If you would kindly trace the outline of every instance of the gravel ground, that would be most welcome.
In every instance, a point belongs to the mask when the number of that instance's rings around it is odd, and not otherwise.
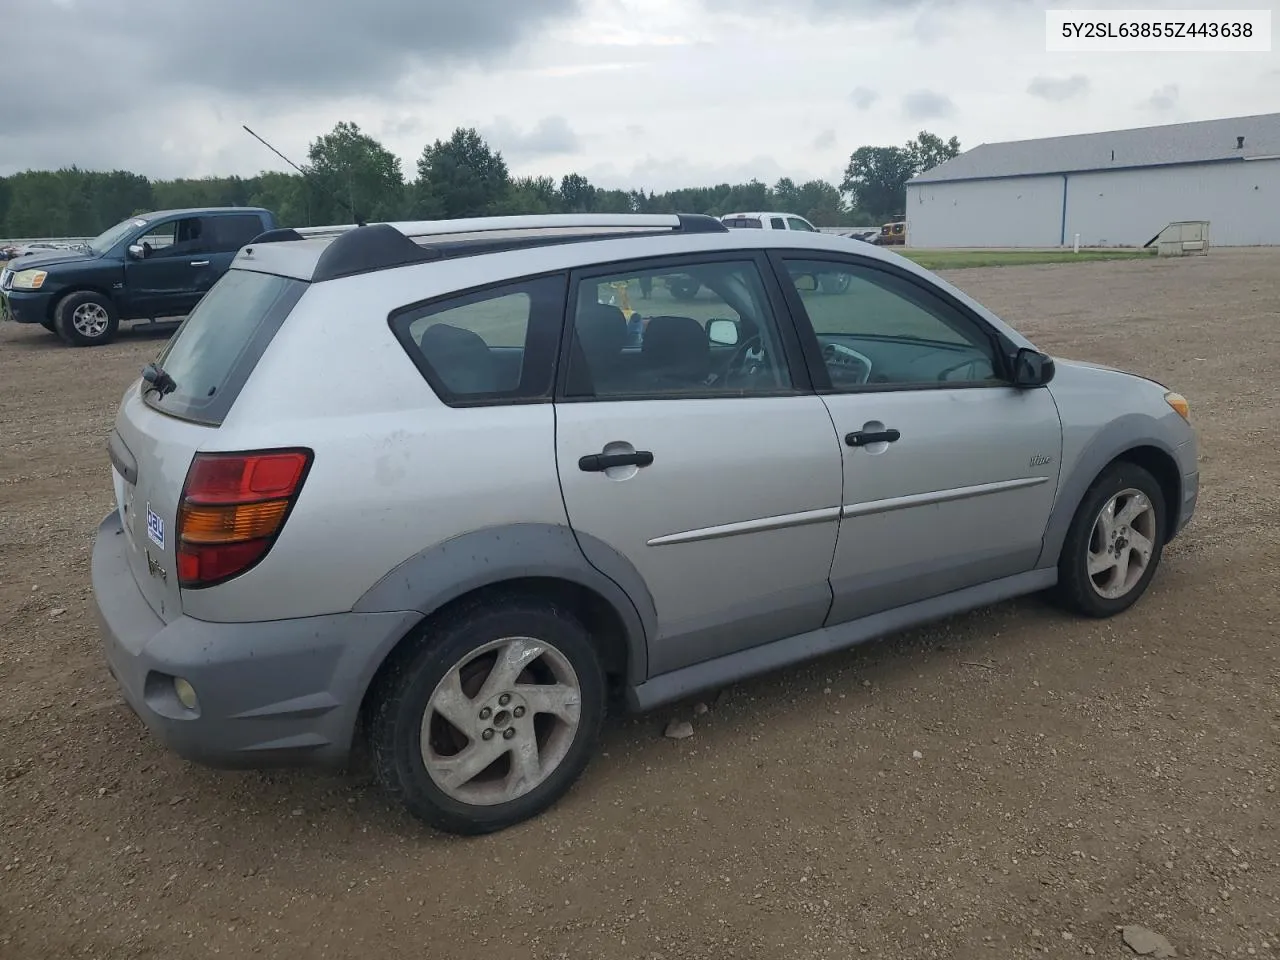
[[[1215,250],[1209,258],[960,270],[948,275],[1056,354],[1127,367],[1165,382],[1188,395],[1202,444],[1203,491],[1196,521],[1170,549],[1146,599],[1112,622],[1078,621],[1034,599],[1005,604],[726,690],[696,717],[692,706],[609,723],[602,755],[574,791],[546,816],[497,836],[467,841],[431,834],[384,801],[365,773],[222,773],[190,766],[157,747],[118,698],[98,653],[88,580],[90,534],[112,505],[104,443],[121,391],[164,339],[137,332],[104,349],[68,350],[42,330],[3,325],[0,339],[0,958],[265,956],[482,958],[884,958],[1133,956],[1117,928],[1138,923],[1166,936],[1182,957],[1280,956],[1280,662],[1276,645],[1280,451],[1280,250]],[[660,736],[669,719],[693,719],[695,736],[678,742]]]

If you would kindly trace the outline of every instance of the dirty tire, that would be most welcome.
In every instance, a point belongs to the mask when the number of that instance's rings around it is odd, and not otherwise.
[[[1113,616],[1129,608],[1144,594],[1160,563],[1167,529],[1167,507],[1161,486],[1148,471],[1133,463],[1118,461],[1104,470],[1089,489],[1077,510],[1064,542],[1059,561],[1059,579],[1056,590],[1057,600],[1073,611],[1090,617],[1101,618]],[[1153,549],[1140,578],[1122,596],[1104,597],[1096,587],[1089,571],[1090,546],[1100,513],[1112,498],[1127,490],[1137,490],[1147,497],[1154,513]]]
[[[570,610],[541,598],[528,596],[489,597],[448,612],[442,619],[426,621],[406,652],[398,656],[374,692],[369,717],[369,744],[376,773],[384,790],[418,819],[442,831],[464,835],[490,834],[539,815],[566,794],[584,771],[594,750],[605,711],[607,687],[597,651],[587,630]],[[533,788],[509,801],[469,804],[446,792],[429,774],[422,744],[423,721],[438,685],[473,654],[505,638],[530,638],[550,647],[561,663],[571,666],[580,691],[577,726],[559,763]],[[466,749],[480,746],[480,739],[468,734]],[[477,717],[484,700],[473,700]]]
[[[95,292],[84,291],[68,294],[56,306],[54,319],[56,331],[65,342],[78,347],[103,345],[114,339],[119,328],[119,316],[114,304],[107,298]],[[97,317],[96,322],[90,323],[89,317]]]

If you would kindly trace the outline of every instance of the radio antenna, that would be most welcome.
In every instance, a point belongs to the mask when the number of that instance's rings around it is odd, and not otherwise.
[[[245,124],[241,124],[243,129],[296,170],[305,178],[314,179],[312,174],[300,167]],[[366,220],[356,210],[353,204],[344,199],[339,193],[328,191],[332,197],[344,206],[351,215],[356,225],[362,227],[366,225]]]

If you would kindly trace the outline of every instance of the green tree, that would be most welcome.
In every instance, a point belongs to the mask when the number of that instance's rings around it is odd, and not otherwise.
[[[514,215],[529,215],[548,214],[560,212],[561,200],[554,179],[548,176],[530,177],[515,178],[511,181],[507,197],[495,209],[496,213]]]
[[[772,188],[773,199],[769,205],[785,211],[800,211],[802,207],[800,190],[790,177],[782,177]]]
[[[576,173],[571,173],[562,178],[559,192],[567,212],[580,213],[588,213],[594,211],[596,189],[583,175]]]
[[[905,208],[905,183],[915,174],[915,160],[908,150],[898,147],[879,147],[863,146],[854,151],[847,166],[840,189],[852,196],[855,206],[880,219],[904,213]]]
[[[510,175],[505,161],[500,152],[493,151],[474,128],[457,128],[447,141],[438,140],[425,148],[417,164],[418,178],[415,191],[415,206],[419,216],[452,218],[490,215],[502,204],[510,188]]]
[[[405,203],[405,185],[400,160],[374,138],[362,132],[356,123],[338,122],[331,132],[315,139],[308,151],[312,217],[322,222],[349,223],[354,215],[370,220],[396,220],[403,215]]]
[[[831,183],[821,180],[810,180],[796,188],[792,205],[783,209],[794,210],[804,216],[817,227],[841,225],[847,212],[845,204],[838,188]]]
[[[916,139],[908,142],[907,150],[911,155],[914,166],[914,176],[940,165],[960,153],[960,143],[957,137],[952,136],[949,141],[944,141],[940,137],[922,129]]]

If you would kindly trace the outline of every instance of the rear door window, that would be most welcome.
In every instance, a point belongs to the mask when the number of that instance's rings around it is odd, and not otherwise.
[[[156,390],[146,391],[146,402],[156,410],[183,419],[211,425],[220,425],[263,352],[309,285],[300,280],[244,270],[231,270],[217,281],[175,333],[156,362],[173,381],[175,389],[163,396]]]
[[[782,230],[786,229],[783,217],[772,217],[770,220],[771,229],[778,230]]]
[[[218,253],[235,252],[264,232],[261,220],[257,214],[230,214],[205,217],[203,221],[203,232],[207,242],[209,252]]]

